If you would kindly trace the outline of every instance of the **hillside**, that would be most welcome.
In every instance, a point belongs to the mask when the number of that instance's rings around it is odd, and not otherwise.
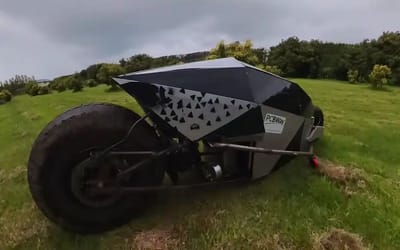
[[[44,126],[58,114],[76,105],[93,102],[110,102],[139,110],[135,101],[122,91],[106,93],[104,85],[93,88],[86,88],[80,93],[65,92],[33,97],[25,95],[17,96],[9,103],[0,106],[0,249],[129,249],[154,240],[161,244],[187,249],[273,249],[280,248],[310,249],[324,232],[337,227],[361,236],[364,244],[379,249],[393,249],[400,244],[400,88],[390,88],[384,91],[375,91],[364,85],[353,85],[338,81],[294,79],[311,95],[315,104],[321,107],[325,114],[326,131],[323,139],[316,144],[316,152],[323,160],[323,175],[309,168],[305,159],[296,159],[283,168],[260,181],[247,186],[164,194],[159,203],[141,218],[133,221],[129,225],[105,234],[92,236],[72,235],[49,223],[36,209],[29,194],[26,177],[26,164],[32,142]]]

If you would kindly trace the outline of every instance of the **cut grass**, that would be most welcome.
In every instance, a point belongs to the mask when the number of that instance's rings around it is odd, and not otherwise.
[[[344,166],[336,165],[329,161],[321,160],[319,168],[319,172],[330,180],[335,183],[349,196],[355,194],[356,192],[364,190],[366,187],[366,180],[365,175],[361,169],[354,168],[349,166]]]
[[[295,79],[311,96],[315,104],[321,107],[325,114],[326,128],[324,137],[315,147],[318,155],[335,165],[350,166],[354,170],[360,170],[367,184],[365,188],[348,196],[334,179],[322,176],[309,167],[305,159],[298,158],[266,178],[253,184],[215,189],[184,191],[164,194],[156,206],[126,226],[108,233],[92,236],[75,235],[62,230],[47,221],[34,206],[28,190],[26,178],[26,165],[31,145],[42,128],[58,114],[76,105],[93,102],[113,102],[140,111],[134,100],[123,92],[104,93],[105,86],[87,89],[80,93],[67,92],[35,97],[17,96],[9,103],[0,106],[0,249],[132,249],[142,246],[136,241],[146,239],[146,232],[164,232],[155,239],[159,241],[168,240],[166,244],[177,244],[178,248],[197,249],[308,249],[314,248],[315,236],[334,228],[340,228],[361,237],[365,245],[378,249],[396,249],[400,243],[400,89],[393,88],[388,91],[374,91],[364,85],[353,85],[335,81]],[[165,228],[173,230],[165,233]]]
[[[362,241],[362,238],[356,234],[350,233],[340,229],[332,229],[331,231],[325,232],[320,235],[315,235],[315,242],[313,248],[315,250],[367,250],[370,249],[366,247]]]
[[[155,229],[153,230],[145,231],[137,233],[134,238],[132,248],[140,250],[149,250],[178,249],[180,242],[176,238],[173,231],[168,229]]]

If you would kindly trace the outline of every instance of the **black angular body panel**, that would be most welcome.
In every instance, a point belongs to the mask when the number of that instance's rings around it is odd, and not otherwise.
[[[247,80],[246,70],[243,68],[225,68],[222,75],[220,69],[200,69],[194,70],[188,69],[178,70],[156,73],[151,73],[142,75],[126,76],[121,76],[126,79],[133,79],[139,82],[144,82],[174,87],[194,90],[202,92],[231,97],[244,100],[252,101],[253,99],[251,91],[246,84]]]
[[[195,141],[211,136],[225,136],[229,137],[261,133],[265,132],[264,118],[260,107],[266,106],[296,115],[308,117],[312,115],[313,106],[310,97],[296,84],[288,80],[261,70],[232,58],[219,59],[178,65],[126,74],[114,79],[123,89],[136,98],[145,111],[150,111],[157,121],[165,124],[161,126],[173,134]]]

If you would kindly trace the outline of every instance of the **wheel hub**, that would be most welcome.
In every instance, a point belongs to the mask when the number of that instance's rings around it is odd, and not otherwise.
[[[126,160],[115,158],[107,158],[100,162],[91,165],[91,159],[89,158],[74,167],[71,178],[71,190],[76,199],[77,199],[84,204],[91,207],[104,207],[112,205],[121,197],[121,193],[119,190],[119,184],[116,180],[116,175],[125,167],[129,165]],[[101,191],[101,190],[107,188],[112,188],[117,191],[111,193],[93,192],[93,190]]]

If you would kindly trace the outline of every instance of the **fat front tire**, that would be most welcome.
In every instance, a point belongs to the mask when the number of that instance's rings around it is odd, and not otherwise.
[[[90,156],[88,151],[101,150],[119,141],[127,132],[134,122],[141,118],[137,114],[125,108],[110,104],[89,104],[72,109],[62,114],[50,123],[39,135],[32,148],[28,164],[28,181],[32,196],[38,207],[50,220],[67,230],[80,233],[99,233],[127,223],[131,218],[139,215],[154,198],[148,194],[128,196],[121,194],[110,194],[115,197],[106,197],[109,202],[104,202],[103,197],[92,198],[93,202],[84,202],[74,193],[75,169]],[[153,128],[142,120],[135,128],[129,139],[117,148],[121,150],[157,150],[161,149],[160,141]],[[136,172],[128,181],[133,185],[142,186],[161,185],[164,174],[164,165],[160,162],[156,162]],[[140,160],[136,159],[105,159],[99,168],[106,164],[108,168],[113,164],[120,166],[124,162],[131,165]]]

